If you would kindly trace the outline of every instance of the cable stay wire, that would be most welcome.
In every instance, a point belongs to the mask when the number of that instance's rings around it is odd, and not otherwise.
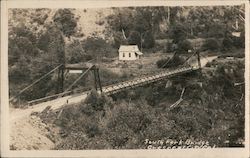
[[[19,92],[16,96],[10,98],[10,102],[11,101],[17,97],[30,88],[34,85],[36,84],[49,75],[56,70],[62,66],[62,64],[59,65],[44,75],[38,79],[36,80],[32,83],[31,84],[24,88],[20,91]]]

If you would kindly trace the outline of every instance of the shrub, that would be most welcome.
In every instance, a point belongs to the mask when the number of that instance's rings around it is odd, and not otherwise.
[[[60,29],[64,34],[66,37],[70,37],[72,35],[76,32],[77,22],[77,21],[74,14],[71,9],[59,9],[59,11],[58,9],[53,17],[53,20]]]
[[[86,61],[86,58],[85,53],[80,42],[81,41],[75,40],[70,44],[66,46],[66,49],[67,59],[69,63],[77,63],[81,62]]]
[[[233,40],[229,37],[225,37],[222,42],[222,49],[224,50],[228,50],[232,49],[233,45]]]
[[[104,117],[103,121],[107,123],[104,124],[105,137],[108,142],[114,147],[123,148],[130,139],[137,135],[138,135],[148,127],[151,123],[151,113],[147,106],[143,102],[143,105],[139,103],[137,104],[128,104],[123,102],[119,105],[115,106],[108,114]]]
[[[169,58],[167,59],[161,59],[156,62],[158,63],[156,63],[158,68],[169,68],[178,66],[182,64],[183,64],[184,60],[178,56],[176,55],[174,56],[170,59]]]
[[[112,48],[111,44],[108,43],[108,42],[101,38],[96,36],[93,36],[89,37],[82,42],[82,47],[84,51],[85,51],[87,55],[89,55],[93,58],[100,58],[104,56],[107,57],[113,57],[118,54],[117,53],[116,50]]]
[[[90,111],[93,109],[95,111],[102,111],[104,109],[104,105],[106,104],[110,104],[111,102],[111,100],[109,98],[102,94],[98,94],[96,90],[91,90],[91,92],[87,97],[84,102],[84,103],[88,105],[85,107],[91,109],[87,111],[91,113],[94,111]],[[84,109],[82,110],[87,110],[85,109]]]
[[[172,40],[173,38],[173,43],[179,43],[181,41],[185,40],[187,36],[187,29],[183,24],[179,23],[174,23],[176,24],[171,25],[171,27],[169,31],[170,37]]]
[[[163,68],[164,64],[166,64],[170,59],[171,58],[167,58],[165,59],[161,59],[156,62],[157,67],[159,68]]]
[[[94,120],[90,120],[86,122],[83,124],[83,125],[86,133],[89,138],[93,137],[97,135],[100,135],[101,133],[101,131],[98,126],[97,122],[92,121]]]
[[[217,40],[215,39],[207,39],[202,46],[202,49],[205,50],[211,50],[212,51],[220,49],[219,48],[219,44]]]
[[[226,27],[223,23],[219,22],[215,23],[210,24],[207,34],[208,37],[212,37],[219,38],[223,37],[225,32],[225,27]]]
[[[245,48],[245,35],[243,31],[240,36],[241,37],[233,37],[232,39],[235,47],[238,48]]]
[[[165,53],[169,52],[173,52],[175,48],[173,48],[177,45],[170,42],[167,42],[167,44],[165,48],[164,46],[164,51]]]
[[[190,50],[193,48],[191,42],[187,40],[182,40],[184,41],[179,41],[178,44],[178,50],[177,48],[178,52],[183,53],[187,53],[189,49]]]

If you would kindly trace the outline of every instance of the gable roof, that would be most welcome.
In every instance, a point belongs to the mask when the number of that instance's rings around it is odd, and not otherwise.
[[[131,52],[131,51],[136,52],[140,52],[137,45],[121,45],[119,49],[119,51],[124,51],[122,52],[126,51]]]

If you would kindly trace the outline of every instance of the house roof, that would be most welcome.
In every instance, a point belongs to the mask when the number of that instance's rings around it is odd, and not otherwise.
[[[119,49],[119,51],[124,51],[122,52],[126,51],[131,52],[131,51],[135,52],[140,55],[142,54],[139,49],[137,45],[121,45]]]
[[[136,54],[140,55],[144,54],[142,52],[138,51],[134,53],[136,53]]]

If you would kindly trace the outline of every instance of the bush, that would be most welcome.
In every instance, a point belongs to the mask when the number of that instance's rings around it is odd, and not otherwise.
[[[102,58],[103,56],[108,57],[113,57],[117,55],[117,50],[113,48],[112,47],[108,42],[101,38],[96,36],[92,36],[90,37],[89,37],[83,41],[82,42],[82,47],[84,51],[85,51],[87,55],[91,56],[93,58]]]
[[[176,55],[174,56],[170,59],[169,58],[165,59],[161,59],[156,62],[158,68],[167,68],[176,67],[182,64],[183,64],[184,60],[180,57]]]
[[[161,59],[156,62],[157,67],[159,68],[163,68],[164,64],[166,64],[170,59],[171,58],[167,58],[165,59]]]
[[[241,32],[241,36],[239,37],[233,37],[232,39],[235,47],[238,48],[245,48],[245,36],[244,32]]]
[[[187,35],[187,30],[186,26],[182,25],[184,24],[178,23],[174,23],[176,24],[171,25],[171,27],[169,31],[170,37],[172,40],[173,38],[173,43],[177,44],[178,43],[186,39]]]
[[[64,34],[66,37],[70,37],[71,36],[76,32],[77,22],[77,21],[74,14],[71,9],[59,9],[59,11],[58,9],[53,17],[53,20]]]
[[[232,49],[233,45],[234,45],[233,41],[230,37],[226,37],[223,39],[222,46],[223,51],[224,50],[228,50]]]
[[[86,108],[83,109],[83,111],[87,109],[88,110],[84,112],[86,112],[90,114],[91,114],[96,111],[102,111],[104,109],[104,105],[106,104],[110,104],[111,102],[111,100],[109,98],[102,94],[98,94],[96,90],[91,90],[91,92],[87,97],[84,102],[86,104],[87,104]]]
[[[85,61],[87,61],[86,58],[85,53],[80,42],[81,41],[76,40],[75,39],[72,43],[67,46],[66,47],[66,52],[67,56],[66,56],[69,63],[77,63]]]
[[[193,49],[191,42],[187,40],[182,40],[184,41],[179,41],[178,43],[178,47],[177,51],[181,53],[187,53],[189,49],[190,50]]]
[[[104,117],[103,122],[107,122],[104,125],[105,137],[108,142],[115,148],[122,148],[126,145],[129,140],[137,135],[141,135],[139,134],[146,129],[151,123],[151,114],[152,114],[146,105],[141,103],[135,104],[128,104],[123,102],[119,105],[116,106]]]
[[[211,50],[212,51],[220,49],[219,48],[219,44],[217,40],[215,39],[207,39],[202,46],[202,49],[205,50]]]
[[[224,36],[225,32],[225,26],[226,28],[225,24],[224,24],[220,22],[216,22],[218,23],[214,23],[210,24],[207,34],[208,37],[222,38]]]
[[[90,120],[86,122],[83,124],[83,125],[86,133],[89,138],[93,137],[97,135],[100,135],[101,133],[101,131],[98,126],[97,122],[92,121],[94,120]]]

